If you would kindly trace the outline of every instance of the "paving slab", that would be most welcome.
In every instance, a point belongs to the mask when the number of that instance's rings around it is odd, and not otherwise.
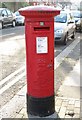
[[[75,66],[68,76],[66,77],[61,86],[58,92],[58,95],[61,96],[71,98],[79,98],[80,100],[80,94],[81,96],[80,92],[82,89],[82,85],[80,81],[80,60],[78,60],[77,64]]]

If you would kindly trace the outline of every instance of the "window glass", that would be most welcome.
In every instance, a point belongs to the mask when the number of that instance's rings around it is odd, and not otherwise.
[[[12,15],[11,10],[10,12],[7,8],[6,12],[7,11],[8,16],[11,16]]]
[[[19,16],[21,14],[18,12],[19,11],[15,12],[16,16]]]
[[[6,10],[2,10],[2,15],[7,16],[7,14]]]
[[[67,19],[67,14],[65,13],[61,13],[61,14],[55,17],[55,22],[64,23],[66,23]]]
[[[74,17],[76,18],[80,18],[80,12],[73,12]]]

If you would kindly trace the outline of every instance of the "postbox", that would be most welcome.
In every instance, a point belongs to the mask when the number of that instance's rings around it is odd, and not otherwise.
[[[27,80],[27,108],[28,114],[30,114],[38,116],[47,116],[53,114],[55,110],[54,101],[54,16],[58,15],[60,12],[52,7],[46,6],[30,6],[20,9],[19,11],[21,15],[25,16],[25,27],[26,45],[26,62]]]

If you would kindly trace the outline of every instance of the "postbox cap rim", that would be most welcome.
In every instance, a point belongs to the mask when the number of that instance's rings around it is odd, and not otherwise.
[[[36,6],[30,6],[19,9],[19,11],[57,11],[57,9],[53,7],[49,6],[42,5],[38,5]]]
[[[39,5],[35,6],[30,6],[23,8],[19,9],[20,14],[24,16],[29,18],[42,17],[50,17],[48,18],[53,17],[57,15],[60,14],[60,10],[55,9],[54,7],[42,5]]]

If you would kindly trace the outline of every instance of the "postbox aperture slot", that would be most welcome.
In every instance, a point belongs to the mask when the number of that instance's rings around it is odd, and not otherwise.
[[[49,31],[50,29],[50,27],[34,27],[34,31]]]

